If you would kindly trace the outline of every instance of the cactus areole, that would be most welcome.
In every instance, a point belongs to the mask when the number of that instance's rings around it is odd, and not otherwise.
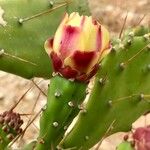
[[[81,16],[76,12],[74,12],[69,15],[66,13],[55,34],[53,38],[46,40],[45,44],[45,48],[48,54],[51,58],[53,63],[53,67],[55,72],[60,74],[64,77],[68,79],[74,79],[80,81],[87,82],[97,72],[100,60],[103,58],[104,54],[107,54],[110,50],[110,48],[109,33],[105,27],[100,24],[90,16],[91,17],[85,16]]]

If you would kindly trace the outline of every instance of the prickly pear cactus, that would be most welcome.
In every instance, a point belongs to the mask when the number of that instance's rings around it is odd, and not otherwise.
[[[57,27],[60,20],[66,11],[72,12],[73,11],[79,11],[83,14],[89,12],[87,2],[88,1],[84,0],[80,3],[76,0],[57,0],[52,1],[46,0],[34,0],[30,1],[24,0],[10,0],[4,1],[6,0],[0,0],[0,9],[2,21],[0,24],[0,70],[12,73],[26,78],[39,77],[50,78],[52,71],[51,63],[48,57],[44,51],[43,44],[48,37],[53,35],[55,30]]]
[[[4,113],[0,114],[0,150],[4,150],[11,141],[18,135],[22,132],[21,125],[23,124],[23,120],[21,119],[19,114],[12,111],[5,111]]]
[[[150,110],[150,105],[149,101],[150,97],[150,40],[150,34],[148,33],[142,36],[136,36],[129,34],[125,37],[123,41],[113,47],[111,53],[103,60],[101,64],[101,68],[98,73],[95,80],[95,84],[88,101],[85,109],[87,113],[82,113],[80,112],[78,120],[74,126],[70,133],[69,132],[60,143],[60,147],[65,148],[71,148],[83,150],[87,150],[99,141],[108,136],[119,131],[129,131],[131,128],[131,124],[139,117],[143,114]]]

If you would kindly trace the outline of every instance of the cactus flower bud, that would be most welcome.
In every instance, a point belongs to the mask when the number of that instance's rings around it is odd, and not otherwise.
[[[53,39],[48,39],[45,43],[45,48],[48,54],[51,58],[53,63],[54,71],[59,73],[66,78],[71,79],[75,79],[75,80],[87,82],[97,71],[99,65],[98,65],[103,56],[109,52],[110,50],[110,43],[109,34],[106,28],[100,24],[90,16],[91,17],[85,16],[81,16],[76,12],[75,12],[71,14],[70,15],[66,14],[65,15],[55,34]]]

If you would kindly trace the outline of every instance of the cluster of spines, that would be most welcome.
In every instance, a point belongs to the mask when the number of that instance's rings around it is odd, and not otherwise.
[[[22,132],[22,131],[21,125],[23,124],[23,120],[21,118],[19,114],[12,111],[6,111],[1,114],[0,115],[0,148],[1,150],[1,145],[5,145],[6,146],[18,135]]]

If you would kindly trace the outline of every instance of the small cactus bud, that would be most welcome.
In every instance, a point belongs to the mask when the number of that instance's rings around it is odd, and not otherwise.
[[[23,124],[23,120],[21,119],[19,114],[12,111],[6,111],[1,114],[0,115],[0,123],[2,126],[1,130],[2,129],[6,134],[7,132],[7,135],[3,135],[2,133],[1,137],[2,135],[4,139],[6,138],[10,140],[11,140],[18,134],[22,132],[21,125]]]

